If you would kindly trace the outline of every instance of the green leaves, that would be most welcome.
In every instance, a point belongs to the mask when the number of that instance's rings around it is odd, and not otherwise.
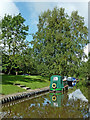
[[[34,59],[37,59],[36,65],[37,64],[41,75],[43,71],[49,75],[50,74],[60,73],[62,75],[66,76],[77,74],[77,70],[81,61],[83,53],[83,47],[88,43],[87,36],[87,28],[88,27],[84,26],[84,18],[78,15],[78,11],[73,11],[71,15],[72,16],[68,16],[66,12],[65,14],[65,9],[63,8],[58,9],[57,7],[50,11],[51,10],[46,11],[39,16],[38,31],[37,33],[33,35],[34,42],[32,43],[34,52],[37,51],[37,57]],[[39,69],[43,67],[41,66],[44,66],[43,69]],[[35,53],[34,54],[35,56]]]
[[[20,47],[19,46],[24,43],[25,43],[26,35],[27,35],[29,34],[25,31],[29,31],[27,30],[29,29],[27,25],[26,27],[24,24],[25,19],[20,15],[22,14],[18,14],[18,15],[13,17],[10,15],[5,15],[3,19],[2,20],[2,27],[1,25],[2,33],[2,40],[5,45],[9,46],[9,50],[8,48],[9,52],[10,55],[10,49],[11,49],[14,56],[16,52],[18,52],[18,50],[17,50],[18,48],[20,50]],[[16,50],[16,48],[16,46],[17,48]]]
[[[29,44],[26,40],[26,36],[28,35],[28,31],[29,27],[24,24],[25,20],[21,15],[22,14],[17,14],[19,15],[13,17],[9,15],[5,15],[3,20],[2,18],[2,27],[1,25],[2,31],[2,40],[4,45],[3,50],[3,71],[7,73],[7,71],[11,72],[11,71],[15,72],[18,71],[25,73],[36,74],[40,74],[44,76],[48,76],[52,74],[60,74],[63,76],[77,76],[83,72],[81,69],[83,65],[82,62],[82,56],[84,57],[83,49],[85,45],[87,45],[89,41],[88,40],[87,38],[88,34],[88,30],[86,26],[84,24],[84,19],[83,17],[78,15],[78,11],[73,11],[71,15],[69,17],[64,8],[60,8],[60,9],[56,7],[52,11],[48,10],[42,13],[39,17],[39,23],[37,24],[38,30],[35,34],[32,34],[34,40],[29,43],[33,46],[30,49]],[[85,67],[85,63],[84,65],[83,69]]]
[[[24,49],[26,48],[26,42],[25,44],[26,39],[26,35],[28,35],[27,30],[28,32],[29,27],[24,24],[25,20],[21,15],[22,14],[18,14],[18,15],[12,17],[11,15],[5,15],[3,19],[2,20],[2,24],[1,28],[2,32],[1,37],[2,35],[2,41],[3,45],[4,45],[2,50],[3,52],[4,57],[3,60],[3,72],[4,70],[9,71],[10,74],[11,70],[15,70],[19,69],[21,63],[17,61],[20,61],[20,57],[19,57]],[[8,57],[8,58],[5,62],[4,58],[5,60],[7,55]],[[10,60],[9,61],[9,62],[6,61]],[[6,68],[4,67],[5,65],[6,67]]]

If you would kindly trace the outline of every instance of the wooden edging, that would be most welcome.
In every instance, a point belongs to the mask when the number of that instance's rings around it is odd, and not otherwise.
[[[24,98],[31,97],[31,96],[40,94],[44,92],[48,92],[49,91],[49,87],[44,87],[46,88],[37,89],[25,92],[21,93],[18,93],[10,95],[5,95],[0,97],[0,103],[2,104],[13,101],[18,100]]]

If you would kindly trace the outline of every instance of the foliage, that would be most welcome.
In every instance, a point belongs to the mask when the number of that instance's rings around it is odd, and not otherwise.
[[[86,56],[83,51],[84,46],[88,44],[88,42],[87,38],[88,32],[87,28],[84,23],[84,19],[82,16],[78,15],[78,11],[73,11],[70,16],[66,13],[64,8],[59,8],[55,7],[52,11],[48,9],[48,10],[43,12],[39,17],[39,23],[37,24],[38,30],[34,35],[33,33],[33,39],[30,43],[26,41],[26,37],[28,34],[29,26],[24,25],[25,19],[20,15],[22,14],[15,15],[17,16],[5,15],[4,17],[0,23],[0,25],[2,32],[1,36],[3,45],[2,50],[2,58],[3,56],[2,63],[2,72],[10,74],[26,74],[24,73],[46,76],[50,76],[53,74],[59,74],[62,76],[74,76],[76,77],[80,75],[86,74],[85,70],[85,68],[87,72],[88,63],[86,63],[82,62],[82,57],[86,57]],[[32,44],[32,47],[30,47],[30,44]]]
[[[2,60],[3,65],[2,66],[5,73],[8,69],[8,74],[10,74],[13,69],[16,71],[18,71],[19,67],[18,61],[20,61],[20,58],[19,57],[24,49],[27,47],[26,39],[26,35],[28,35],[27,30],[28,32],[29,27],[24,24],[25,20],[21,15],[22,14],[19,14],[15,16],[7,15],[6,14],[2,20],[2,27],[1,25],[2,35],[1,33],[3,47],[2,48],[3,62]]]
[[[88,93],[89,87],[87,85],[86,79],[84,78],[82,79],[80,79],[79,83],[76,84],[73,88],[74,89],[70,89],[69,88],[68,93],[71,93],[77,89],[80,89],[86,98],[89,99]]]
[[[63,8],[57,9],[59,8],[55,8],[51,11],[52,10],[48,10],[42,13],[39,17],[39,23],[37,24],[38,28],[38,31],[34,34],[33,35],[33,41],[31,42],[33,46],[33,49],[35,61],[38,67],[37,68],[38,71],[40,75],[60,74],[63,76],[69,76],[69,75],[73,76],[75,74],[77,77],[78,75],[78,67],[80,66],[82,58],[82,56],[85,57],[84,53],[83,52],[83,48],[88,42],[87,38],[88,32],[87,28],[84,24],[84,18],[80,16],[79,16],[77,11],[73,11],[71,15],[72,16],[68,16],[66,12],[65,14],[65,9]]]
[[[83,61],[80,66],[78,70],[79,70],[79,74],[80,78],[85,78],[87,83],[88,81],[89,83],[90,77],[90,71],[89,73],[90,67],[90,52],[88,55],[88,60],[85,62]]]

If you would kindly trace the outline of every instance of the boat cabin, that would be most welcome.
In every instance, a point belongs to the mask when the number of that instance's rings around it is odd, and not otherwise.
[[[67,86],[68,88],[67,81],[65,80],[63,81],[62,77],[59,75],[53,75],[52,77],[51,75],[50,82],[50,91],[53,92],[61,91],[64,90]]]

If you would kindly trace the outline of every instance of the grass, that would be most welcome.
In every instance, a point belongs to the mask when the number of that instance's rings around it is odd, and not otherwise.
[[[16,86],[12,84],[18,83],[22,85],[26,85],[24,86],[29,87],[32,89],[42,88],[48,86],[49,86],[50,82],[48,77],[36,76],[31,76],[17,75],[18,76],[14,75],[2,75],[2,93],[0,94],[6,95],[14,93],[26,91],[26,90],[23,89],[17,86]]]
[[[12,84],[18,83],[22,85],[26,85],[24,86],[29,87],[32,89],[42,88],[50,85],[50,82],[48,77],[36,76],[31,76],[17,75],[18,76],[14,75],[2,75],[2,93],[0,94],[6,95],[20,92],[27,91],[23,89]],[[70,93],[76,90],[76,89],[80,89],[82,92],[86,97],[88,100],[88,87],[87,87],[85,79],[81,79],[79,83],[77,83],[77,85],[72,88],[74,89],[69,89],[68,93]],[[1,85],[0,87],[1,89]]]
[[[2,85],[2,95],[6,95],[14,93],[21,92],[25,91],[25,90],[16,86],[10,85]]]

